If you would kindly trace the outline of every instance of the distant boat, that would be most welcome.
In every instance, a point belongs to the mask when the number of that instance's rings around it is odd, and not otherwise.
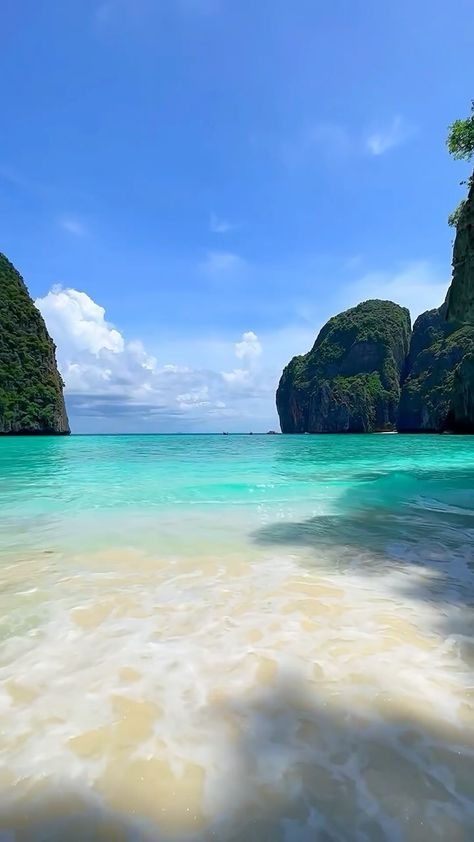
[[[228,434],[228,432],[223,432],[222,434],[225,436],[229,435]]]
[[[273,430],[269,430],[267,433],[267,435],[278,435],[277,431]]]

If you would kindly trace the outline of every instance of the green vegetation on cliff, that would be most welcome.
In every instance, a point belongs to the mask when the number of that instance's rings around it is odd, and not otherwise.
[[[451,286],[449,291],[447,316],[449,320],[466,322],[474,325],[474,177],[472,174],[468,181],[468,192],[467,196],[449,218],[449,222],[456,227],[456,234],[453,253],[453,273]],[[471,105],[471,114],[469,118],[456,120],[450,127],[447,143],[450,152],[454,158],[470,161],[474,155],[474,101]]]
[[[457,220],[457,227],[453,253],[453,270],[452,281],[448,297],[448,319],[456,321],[461,321],[474,325],[474,181],[471,177],[467,198],[461,203]]]
[[[308,354],[294,358],[284,369],[277,392],[277,405],[282,432],[364,432],[393,429],[408,432],[474,432],[474,175],[468,179],[468,194],[449,219],[457,228],[453,254],[453,277],[446,302],[442,307],[424,313],[416,320],[411,338],[409,312],[389,301],[368,301],[331,319],[321,331],[312,349]],[[463,120],[457,120],[450,126],[447,145],[454,158],[470,161],[474,156],[474,101],[470,116]]]
[[[63,399],[63,384],[56,365],[54,345],[48,333],[42,317],[31,299],[21,276],[4,255],[0,254],[0,434],[11,433],[69,433],[69,427]]]
[[[400,378],[407,354],[410,335],[410,318],[408,310],[388,301],[373,300],[365,302],[330,319],[320,332],[312,349],[308,354],[294,358],[284,370],[277,392],[277,407],[283,432],[365,432],[395,429],[400,391]]]
[[[455,120],[449,127],[447,142],[448,149],[450,153],[456,159],[470,160],[474,154],[474,100],[471,103],[471,114],[468,118]]]
[[[470,161],[474,153],[474,100],[471,103],[471,116],[465,119],[458,119],[449,126],[447,141],[447,146],[450,153],[454,159]],[[457,228],[462,220],[467,199],[463,199],[455,210],[449,215],[448,220],[449,225]],[[470,187],[472,184],[472,175],[467,183]]]
[[[446,303],[440,308],[423,313],[415,322],[401,396],[398,426],[400,431],[441,432],[447,430],[457,432],[472,432],[474,428],[474,393],[464,389],[466,365],[470,358],[474,360],[474,328],[446,321]]]

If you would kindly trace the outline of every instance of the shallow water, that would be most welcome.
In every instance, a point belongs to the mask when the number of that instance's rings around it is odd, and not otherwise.
[[[474,439],[466,437],[367,436],[283,437],[160,436],[76,437],[65,439],[0,439],[0,841],[37,840],[200,840],[302,842],[313,840],[470,840],[474,836]]]

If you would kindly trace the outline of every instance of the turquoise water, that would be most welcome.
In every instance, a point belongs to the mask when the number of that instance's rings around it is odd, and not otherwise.
[[[2,776],[0,839],[31,839],[244,840],[462,840],[474,837],[474,438],[447,436],[169,436],[73,436],[69,438],[6,438],[0,440],[0,695]]]
[[[345,515],[364,506],[386,507],[391,514],[417,502],[429,510],[431,495],[450,507],[456,499],[470,509],[474,459],[474,442],[470,437],[406,436],[188,436],[76,436],[69,438],[13,438],[0,440],[0,454],[2,527],[7,534],[24,530],[29,537],[45,535],[49,527],[58,530],[62,540],[67,540],[68,531],[92,523],[98,517],[120,531],[122,518],[147,517],[175,512],[177,506],[188,512],[236,514],[245,509],[257,525],[265,516],[289,519],[302,513]],[[156,536],[159,531],[150,524],[150,529]]]

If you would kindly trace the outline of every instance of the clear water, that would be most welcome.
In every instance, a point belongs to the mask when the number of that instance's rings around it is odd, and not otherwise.
[[[0,439],[0,842],[40,840],[199,840],[301,842],[316,840],[471,840],[474,836],[474,437],[372,436],[132,436]]]

